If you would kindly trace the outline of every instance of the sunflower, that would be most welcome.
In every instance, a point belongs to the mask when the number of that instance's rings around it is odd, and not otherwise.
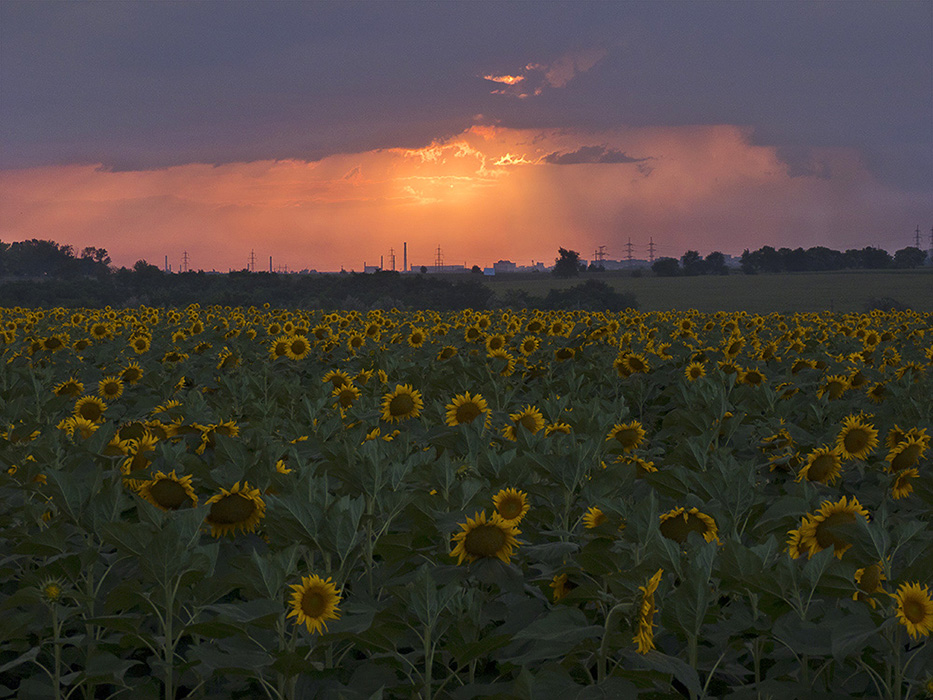
[[[868,389],[866,390],[866,394],[873,403],[879,404],[883,402],[887,395],[886,383],[881,382],[873,385]]]
[[[516,441],[520,429],[526,430],[532,434],[535,434],[544,428],[545,422],[542,414],[537,408],[531,405],[525,405],[527,406],[519,412],[508,415],[513,425],[508,425],[503,429],[503,433],[506,438],[512,441]]]
[[[457,354],[457,348],[451,345],[447,345],[442,348],[438,353],[436,357],[437,360],[440,361],[449,359]]]
[[[496,512],[487,520],[485,511],[475,513],[474,518],[466,517],[466,523],[460,523],[462,531],[454,535],[452,539],[456,544],[450,555],[458,558],[458,566],[465,560],[470,563],[481,558],[496,558],[508,564],[513,551],[519,545],[516,536],[521,532],[511,523],[506,521]]]
[[[604,524],[608,521],[608,518],[602,510],[596,506],[591,506],[583,516],[584,525],[586,529],[594,529]]]
[[[269,354],[273,360],[283,357],[287,357],[288,346],[289,342],[289,337],[283,335],[276,338],[269,347]]]
[[[346,346],[349,352],[355,353],[364,347],[366,340],[365,336],[361,335],[358,333],[351,333],[348,338]]]
[[[57,427],[73,437],[80,436],[83,440],[88,438],[99,429],[99,425],[96,423],[80,416],[74,416],[60,422]]]
[[[562,599],[572,590],[577,587],[570,582],[566,573],[555,574],[549,586],[552,590],[552,596],[555,603]]]
[[[103,414],[107,407],[103,400],[94,396],[88,395],[81,398],[76,402],[74,410],[74,415],[79,416],[87,420],[98,423],[103,422]]]
[[[884,591],[881,585],[881,581],[886,580],[881,562],[879,562],[866,567],[857,569],[854,575],[854,580],[857,586],[857,590],[852,596],[852,600],[860,600],[864,602],[868,602],[872,608],[876,607],[876,603],[870,596],[876,593],[883,593]]]
[[[288,358],[297,361],[305,358],[310,353],[311,345],[308,340],[304,335],[291,335],[286,342],[286,354]]]
[[[766,375],[756,368],[753,368],[740,373],[739,381],[751,386],[762,386],[766,380]]]
[[[568,423],[559,421],[545,425],[545,438],[553,434],[564,435],[569,435],[573,429]]]
[[[235,534],[237,530],[248,532],[254,531],[265,514],[265,503],[261,497],[259,489],[250,488],[248,482],[243,482],[242,489],[239,481],[229,491],[223,488],[216,494],[205,502],[211,507],[205,521],[211,527],[211,535],[216,538],[231,534]]]
[[[331,370],[322,377],[322,382],[326,383],[330,382],[333,388],[338,388],[346,384],[351,383],[351,379],[348,373],[341,370]]]
[[[804,479],[811,482],[817,482],[832,485],[838,478],[842,470],[841,462],[842,452],[838,447],[830,448],[825,446],[814,450],[808,455],[806,462],[798,473],[796,481],[800,482]]]
[[[606,441],[616,440],[626,452],[636,449],[643,441],[647,433],[640,422],[636,420],[623,424],[615,424],[606,437]]]
[[[892,498],[897,499],[905,498],[914,491],[911,481],[919,476],[919,470],[915,468],[901,470],[897,472],[892,484]]]
[[[361,394],[359,389],[351,383],[333,389],[331,396],[335,398],[335,406],[344,412],[354,404]]]
[[[856,523],[856,516],[862,516],[867,522],[869,514],[854,497],[849,501],[844,495],[838,502],[824,501],[819,510],[811,515],[803,516],[799,530],[790,532],[791,540],[796,539],[796,556],[806,552],[809,558],[823,550],[833,546],[836,558],[840,558],[852,545],[835,528]]]
[[[489,409],[486,401],[479,393],[471,396],[469,390],[463,394],[456,395],[446,407],[446,424],[451,427],[471,423],[477,418],[485,414],[487,422],[489,418]]]
[[[59,396],[66,396],[79,397],[84,391],[84,384],[73,377],[56,385],[53,390],[54,393]]]
[[[301,584],[291,584],[293,591],[290,602],[291,609],[286,617],[296,617],[298,625],[305,624],[309,633],[326,631],[326,621],[340,618],[338,605],[341,600],[341,594],[329,576],[326,580],[316,575],[303,577]]]
[[[419,416],[423,405],[422,397],[419,391],[415,390],[408,384],[402,385],[398,384],[395,390],[384,395],[382,402],[382,419],[391,422],[398,422]]]
[[[718,541],[718,528],[713,518],[693,507],[688,511],[683,507],[679,507],[660,515],[660,533],[667,538],[682,544],[686,542],[690,532],[695,532],[701,535],[707,542]]]
[[[119,444],[125,447],[125,454],[129,455],[121,466],[121,472],[125,475],[130,475],[132,472],[144,469],[151,465],[151,461],[145,456],[149,453],[154,453],[158,440],[152,435],[148,431],[137,439],[127,440]]]
[[[218,361],[215,369],[229,369],[238,366],[241,360],[232,350],[225,346],[222,351],[218,355]]]
[[[629,353],[624,356],[623,362],[626,369],[631,373],[646,373],[650,371],[650,366],[645,355],[634,353]]]
[[[485,341],[485,347],[489,353],[500,350],[504,350],[506,345],[506,337],[500,334],[494,334],[487,337]]]
[[[638,631],[632,640],[637,644],[637,651],[642,654],[646,654],[655,647],[653,640],[653,619],[656,612],[655,599],[655,593],[658,587],[663,573],[663,569],[659,569],[647,582],[645,586],[640,586],[639,590],[643,593],[639,611]]]
[[[197,498],[192,487],[192,476],[188,475],[179,478],[174,470],[168,474],[158,471],[151,480],[144,481],[137,486],[137,493],[146,501],[163,510],[176,510],[189,503],[192,507],[197,505]]]
[[[923,440],[917,437],[913,436],[902,441],[888,453],[886,460],[889,464],[889,471],[896,472],[915,467],[923,456],[926,450],[926,446]]]
[[[899,622],[905,626],[911,638],[926,637],[933,631],[933,599],[927,586],[918,582],[909,584],[905,583],[900,585],[894,597],[897,603],[896,614]]]
[[[513,525],[518,525],[530,509],[530,505],[527,500],[527,495],[524,491],[519,491],[513,488],[501,489],[493,498],[493,503],[496,509],[497,514],[507,523]]]
[[[419,348],[423,346],[426,340],[426,334],[424,330],[420,328],[415,327],[411,329],[406,341],[408,345],[413,348]]]
[[[826,379],[817,392],[818,397],[822,398],[825,394],[831,400],[839,399],[850,387],[850,382],[848,377],[844,375],[832,375],[826,378]]]
[[[706,372],[704,364],[700,362],[691,362],[685,369],[685,377],[690,381],[694,381],[706,375]]]
[[[114,376],[109,376],[99,381],[98,388],[98,394],[106,400],[113,400],[120,397],[123,392],[123,382],[118,378]]]
[[[130,362],[120,373],[120,379],[128,384],[135,384],[142,378],[144,371],[138,363],[134,362]]]
[[[847,416],[843,422],[843,426],[836,439],[836,447],[839,451],[843,459],[865,459],[878,444],[878,431],[859,414]]]
[[[535,352],[540,346],[540,340],[533,336],[525,336],[519,346],[519,352],[524,356],[529,356]]]

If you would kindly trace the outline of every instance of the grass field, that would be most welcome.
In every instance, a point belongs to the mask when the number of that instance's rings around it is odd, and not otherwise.
[[[849,271],[771,275],[743,275],[662,278],[650,276],[638,277],[609,273],[596,276],[619,291],[635,293],[642,311],[682,310],[695,309],[703,312],[726,311],[746,311],[750,313],[789,312],[808,312],[826,310],[863,312],[872,298],[891,298],[917,311],[933,311],[933,268],[919,270],[879,271]],[[561,281],[548,275],[503,275],[495,278],[484,278],[484,282],[501,298],[510,289],[520,289],[536,296],[544,296],[550,288],[565,288],[579,283],[588,277]]]

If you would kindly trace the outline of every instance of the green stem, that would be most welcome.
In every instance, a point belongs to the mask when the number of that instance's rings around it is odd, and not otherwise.
[[[432,631],[430,625],[425,625],[424,644],[425,663],[424,680],[424,700],[431,700],[432,696],[432,682],[433,660],[433,654],[434,650],[432,640]]]
[[[615,605],[609,612],[606,618],[603,635],[600,646],[597,661],[597,684],[602,683],[606,676],[606,661],[608,654],[609,638],[612,625],[623,612],[623,606],[621,603]]]
[[[696,671],[697,669],[697,636],[693,634],[688,636],[688,659],[690,667]],[[697,695],[695,691],[690,690],[690,696],[691,700],[697,700]]]
[[[168,582],[165,586],[165,614],[163,626],[163,655],[165,666],[164,674],[165,700],[174,700],[173,672],[174,652],[174,633],[173,629],[174,613],[174,592]]]
[[[61,624],[58,617],[58,608],[57,603],[53,602],[52,607],[53,648],[54,661],[53,674],[53,686],[56,700],[61,700],[61,647],[60,634]]]

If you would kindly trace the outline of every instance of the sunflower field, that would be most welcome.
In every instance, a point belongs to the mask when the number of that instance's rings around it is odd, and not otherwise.
[[[0,697],[37,698],[703,698],[918,698],[933,694],[933,471],[930,462],[933,415],[933,313],[752,315],[720,312],[332,312],[191,305],[186,308],[0,308]]]

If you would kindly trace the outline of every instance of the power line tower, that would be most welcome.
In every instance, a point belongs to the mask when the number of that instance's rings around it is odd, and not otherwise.
[[[629,263],[631,263],[633,259],[633,245],[630,236],[625,246],[626,248],[626,258]]]
[[[649,252],[649,262],[653,263],[655,256],[655,250],[656,246],[653,242],[653,236],[649,240],[648,250]]]
[[[183,251],[181,268],[181,272],[188,272],[189,254],[188,256],[187,250]]]
[[[606,246],[601,244],[595,252],[594,250],[594,261],[598,266],[605,260],[606,254]]]
[[[251,272],[255,272],[255,254],[252,249],[249,258],[248,270]]]
[[[389,257],[392,271],[395,271],[396,267],[395,268],[396,262],[396,256],[394,250],[394,248],[390,248]]]
[[[921,248],[921,235],[919,225],[918,225],[915,232],[915,247],[919,249]]]
[[[435,272],[439,272],[443,266],[444,262],[440,245],[439,244],[436,250],[435,263]]]

